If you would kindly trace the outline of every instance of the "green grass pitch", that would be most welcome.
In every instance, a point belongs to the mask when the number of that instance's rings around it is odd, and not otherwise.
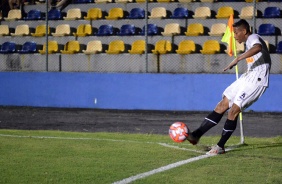
[[[54,131],[39,131],[5,130],[1,129],[0,134],[0,183],[23,184],[50,184],[70,184],[74,183],[85,184],[96,183],[94,184],[112,183],[180,161],[199,156],[204,154],[204,146],[216,143],[219,137],[203,137],[199,146],[192,146],[188,142],[182,143],[175,143],[166,135],[109,133],[85,133]],[[147,183],[151,184],[162,183],[196,183],[200,184],[211,183],[225,183],[234,184],[238,183],[271,184],[278,184],[282,183],[282,137],[264,138],[257,138],[245,137],[246,145],[242,145],[230,151],[225,154],[207,158],[186,164],[133,181],[132,183]],[[239,137],[232,137],[227,144],[227,146],[238,144],[240,139]]]

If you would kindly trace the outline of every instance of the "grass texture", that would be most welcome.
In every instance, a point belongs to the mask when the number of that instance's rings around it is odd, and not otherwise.
[[[98,184],[111,183],[164,166],[180,161],[199,156],[204,154],[206,145],[211,145],[217,142],[219,137],[203,137],[199,146],[193,146],[186,142],[180,144],[172,142],[168,135],[136,134],[108,133],[85,133],[54,131],[34,131],[12,130],[0,130],[0,183],[34,184],[36,183],[45,184],[70,184],[74,183],[85,184]],[[245,184],[249,183],[260,184],[278,184],[282,183],[282,137],[264,138],[255,138],[245,137],[246,143],[222,155],[211,157],[190,163],[134,181],[131,183],[154,184],[159,183],[163,184],[168,183],[196,183],[201,184],[212,183]],[[240,137],[232,137],[226,146],[239,143]],[[173,146],[175,147],[167,147],[162,144]],[[183,148],[185,149],[177,149],[176,147]]]

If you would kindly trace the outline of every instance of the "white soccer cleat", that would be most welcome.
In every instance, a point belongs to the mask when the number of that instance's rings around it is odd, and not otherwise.
[[[225,152],[225,150],[217,145],[215,146],[213,146],[210,151],[205,154],[207,155],[213,155],[224,154]]]

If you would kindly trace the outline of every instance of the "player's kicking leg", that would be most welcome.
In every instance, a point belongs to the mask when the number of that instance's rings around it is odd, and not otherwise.
[[[217,105],[214,111],[213,111],[206,117],[202,123],[199,128],[192,132],[187,138],[187,139],[191,144],[196,145],[203,134],[207,132],[210,129],[219,123],[224,114],[229,108],[229,100],[225,97],[223,97],[223,98]]]

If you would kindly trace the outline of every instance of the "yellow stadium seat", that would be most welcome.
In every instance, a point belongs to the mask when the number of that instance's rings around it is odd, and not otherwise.
[[[64,50],[61,50],[61,53],[64,54],[74,54],[79,52],[80,50],[80,45],[78,41],[74,41],[74,40],[72,41],[68,41],[64,46]]]
[[[56,32],[51,34],[54,36],[65,36],[70,35],[70,25],[68,24],[61,24],[57,26],[55,31]]]
[[[21,10],[17,9],[13,9],[8,12],[8,16],[3,18],[6,20],[7,21],[18,20],[22,18],[22,15]]]
[[[58,52],[58,45],[57,41],[48,41],[48,54],[50,54]],[[45,45],[44,43],[43,48],[42,50],[39,50],[40,55],[41,54],[45,54],[46,52],[46,43]]]
[[[75,36],[79,37],[83,37],[88,36],[92,34],[92,28],[90,24],[81,24],[77,27],[77,31],[74,33],[72,34]]]
[[[109,10],[109,15],[105,17],[107,20],[115,20],[120,19],[124,17],[124,13],[122,8],[113,8]]]
[[[8,36],[10,34],[9,27],[8,25],[0,25],[0,36]]]
[[[115,0],[116,3],[128,3],[133,2],[133,0]]]
[[[166,40],[161,40],[157,41],[155,45],[155,49],[154,49],[151,51],[155,54],[165,54],[171,52],[172,48],[171,42]]]
[[[114,1],[110,0],[95,0],[95,3],[112,3]]]
[[[202,2],[208,2],[213,3],[215,1],[213,0],[199,0]]]
[[[181,3],[189,3],[197,0],[177,0]]]
[[[168,23],[170,24],[166,24],[164,30],[165,31],[160,33],[164,36],[171,36],[180,34],[181,28],[180,30],[180,25],[177,23]]]
[[[255,0],[245,0],[245,2],[250,3],[251,3]],[[261,0],[256,0],[256,2],[259,2],[263,0]]]
[[[228,6],[223,6],[219,8],[217,12],[216,18],[219,19],[228,19],[230,16],[231,15],[233,14],[234,16],[234,11],[232,7]]]
[[[82,14],[81,15],[81,10],[78,8],[72,8],[74,9],[69,9],[67,12],[67,16],[62,18],[65,20],[76,20],[81,18]]]
[[[41,37],[46,35],[46,25],[38,25],[38,27],[37,25],[34,33],[31,33],[32,36],[37,37]],[[48,25],[48,36],[50,33],[50,28]]]
[[[147,1],[143,0],[136,0],[137,3],[145,3]],[[148,0],[148,2],[153,2],[155,0]]]
[[[11,36],[26,36],[30,34],[29,26],[27,24],[24,24],[16,26],[15,33],[11,33]]]
[[[180,42],[178,48],[178,50],[176,50],[176,53],[181,54],[188,54],[192,53],[196,51],[196,47],[194,41],[190,40],[184,40]]]
[[[208,7],[197,7],[195,10],[195,12],[193,16],[193,18],[198,19],[206,19],[211,17],[211,9]]]
[[[87,20],[94,20],[101,19],[102,17],[102,10],[99,8],[90,8],[87,12],[87,16],[84,16],[84,19]]]
[[[253,17],[254,11],[254,7],[252,6],[247,6],[242,8],[240,13],[239,16],[241,19],[252,19]],[[257,10],[255,15],[256,17],[257,15]]]
[[[202,24],[198,23],[193,23],[189,25],[188,24],[187,31],[186,33],[185,31],[185,35],[188,36],[198,36],[204,34],[204,28]]]
[[[108,50],[106,50],[106,53],[109,54],[118,54],[124,52],[125,48],[124,42],[121,40],[113,40],[115,41],[111,41],[109,45]]]
[[[130,54],[143,54],[145,51],[145,41],[143,40],[137,40],[133,42],[132,45],[131,50],[128,50]]]
[[[157,0],[158,3],[169,3],[175,1],[173,0]]]
[[[95,54],[101,52],[102,52],[102,44],[100,40],[92,40],[94,41],[90,41],[87,43],[86,50],[82,50],[83,53],[86,54]]]
[[[239,53],[243,53],[245,51],[245,47],[244,43],[241,43],[240,45],[240,43],[236,41],[236,49],[237,55]],[[228,54],[229,45],[228,45],[226,50],[224,51]]]
[[[162,7],[156,7],[151,10],[151,14],[152,15],[148,16],[148,18],[153,19],[158,18],[156,19],[164,18],[168,15],[167,14],[166,8]]]
[[[203,45],[203,49],[199,51],[203,54],[215,54],[219,52],[220,52],[220,45],[218,41],[216,40],[209,40],[205,41]]]
[[[210,32],[207,33],[211,36],[223,36],[224,32],[225,34],[226,28],[226,24],[222,23],[214,23],[216,24],[212,24]]]

